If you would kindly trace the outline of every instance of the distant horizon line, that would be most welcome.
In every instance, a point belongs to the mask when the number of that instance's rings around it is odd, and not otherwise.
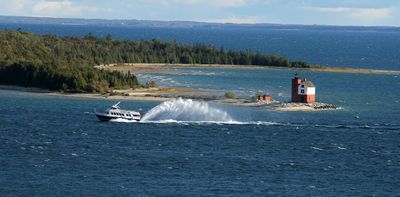
[[[337,27],[353,27],[358,28],[356,27],[365,28],[400,28],[400,26],[390,25],[350,25],[328,24],[301,24],[279,23],[269,23],[265,22],[261,23],[244,23],[222,22],[203,21],[179,20],[164,20],[156,19],[158,20],[148,19],[117,19],[95,18],[71,17],[63,17],[41,16],[36,16],[6,15],[0,15],[0,18],[21,18],[42,19],[46,19],[67,20],[71,20],[94,21],[131,21],[148,22],[171,23],[179,23],[183,24],[188,23],[210,25],[225,25],[248,26],[261,26],[265,25],[276,26],[304,26]],[[4,22],[1,19],[0,22]],[[17,23],[19,22],[14,22]]]

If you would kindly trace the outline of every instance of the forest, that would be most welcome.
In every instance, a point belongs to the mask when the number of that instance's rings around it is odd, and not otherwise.
[[[180,44],[175,41],[168,42],[156,39],[135,41],[131,40],[121,40],[113,39],[111,35],[101,38],[90,33],[82,37],[63,37],[52,35],[38,35],[28,32],[8,30],[1,30],[0,35],[0,84],[27,86],[44,88],[69,92],[105,92],[110,89],[135,88],[141,86],[134,75],[100,70],[93,67],[97,65],[115,63],[131,63],[206,64],[250,65],[271,66],[304,68],[311,66],[304,61],[290,61],[284,57],[273,55],[269,55],[248,51],[234,51],[203,44]]]

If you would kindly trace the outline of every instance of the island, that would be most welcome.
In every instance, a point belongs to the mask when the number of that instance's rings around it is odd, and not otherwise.
[[[115,63],[156,63],[179,64],[210,64],[275,66],[284,67],[311,67],[306,62],[298,61],[290,61],[284,57],[272,55],[266,55],[249,51],[233,51],[222,48],[218,49],[210,45],[199,44],[193,45],[162,41],[157,39],[136,41],[130,40],[113,40],[111,35],[101,38],[97,38],[91,33],[83,37],[63,37],[52,35],[36,35],[32,33],[20,31],[2,30],[0,34],[0,78],[0,84],[25,86],[45,88],[67,92],[106,92],[111,89],[132,88],[141,87],[134,75],[111,72],[95,69],[96,65]]]
[[[400,71],[371,70],[365,69],[334,68],[317,65],[311,65],[303,61],[291,61],[282,56],[262,54],[257,52],[247,51],[234,51],[203,44],[180,44],[175,41],[169,42],[156,39],[135,41],[131,40],[114,40],[110,34],[103,38],[96,37],[91,33],[81,37],[46,35],[39,35],[19,30],[0,30],[0,83],[2,89],[14,89],[38,92],[54,95],[109,98],[117,99],[164,100],[174,97],[180,97],[207,100],[222,101],[226,103],[234,103],[246,106],[251,103],[251,99],[237,99],[233,102],[224,98],[209,97],[210,91],[168,87],[157,87],[155,83],[140,84],[133,73],[140,71],[156,71],[164,67],[195,67],[273,69],[301,69],[328,72],[350,72],[388,74],[398,74]],[[283,103],[274,108],[295,108],[295,106]],[[314,109],[331,108],[324,105],[310,106]],[[11,88],[16,86],[24,88]]]

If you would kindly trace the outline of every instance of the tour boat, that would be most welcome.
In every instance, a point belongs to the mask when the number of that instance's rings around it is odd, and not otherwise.
[[[132,121],[140,121],[141,117],[141,116],[140,112],[128,110],[121,110],[119,106],[120,102],[114,104],[111,108],[107,109],[104,113],[100,113],[95,111],[95,113],[97,117],[100,121],[109,121],[113,119],[120,119]]]

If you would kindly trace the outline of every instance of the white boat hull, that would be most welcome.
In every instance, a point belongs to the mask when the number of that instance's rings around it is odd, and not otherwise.
[[[140,118],[130,118],[119,116],[110,116],[106,114],[100,113],[96,113],[97,118],[101,121],[105,122],[109,121],[113,119],[122,119],[132,121],[140,121]]]
[[[97,117],[100,121],[106,122],[115,119],[121,119],[131,121],[140,121],[141,117],[140,113],[136,111],[122,110],[121,111],[118,105],[120,104],[118,103],[114,105],[109,109],[107,109],[104,113],[100,113],[95,111],[95,113]]]

